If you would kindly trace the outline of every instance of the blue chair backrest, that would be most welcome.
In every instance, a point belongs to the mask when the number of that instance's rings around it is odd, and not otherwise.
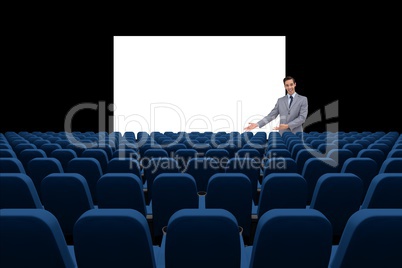
[[[349,149],[353,154],[355,158],[358,154],[360,150],[365,149],[365,147],[363,145],[355,143],[349,143],[345,144],[342,148],[343,149]]]
[[[381,149],[379,150],[383,151],[384,155],[388,155],[388,154],[392,147],[392,145],[388,145],[385,143],[375,142],[377,143],[373,143],[368,146],[367,149]]]
[[[80,157],[81,156],[83,151],[87,149],[87,148],[84,144],[80,143],[71,143],[66,146],[66,149],[71,149],[75,151],[78,157]]]
[[[251,216],[253,201],[252,191],[250,179],[244,173],[218,173],[211,176],[207,186],[205,200],[205,208],[220,208],[230,211],[236,218],[238,223],[243,229],[243,233],[246,237],[250,237],[251,225]]]
[[[145,197],[144,197],[142,180],[136,175],[131,173],[108,173],[101,176],[96,185],[97,203],[98,208],[130,208],[138,211],[145,216],[147,215]]]
[[[337,164],[337,170],[339,173],[342,169],[344,162],[348,159],[354,156],[352,152],[350,150],[346,149],[332,149],[327,153],[327,157],[328,157],[334,160]]]
[[[90,157],[97,159],[99,163],[103,174],[107,172],[107,168],[108,162],[109,162],[107,152],[106,154],[105,150],[98,148],[91,148],[84,150],[81,155],[81,157],[87,157],[92,158]]]
[[[226,161],[226,162],[229,160],[230,156],[229,152],[225,149],[221,148],[214,148],[207,150],[205,153],[205,157],[215,158],[217,161],[221,162],[221,160]]]
[[[22,143],[15,146],[13,149],[15,152],[17,156],[18,158],[20,154],[23,150],[28,149],[39,149],[34,144],[28,143]]]
[[[363,182],[363,190],[362,201],[364,197],[370,184],[374,176],[378,174],[378,167],[376,162],[372,158],[366,157],[352,157],[348,159],[347,159],[344,164],[341,170],[341,173],[352,173],[358,176]]]
[[[191,148],[189,149],[179,149],[175,152],[174,157],[178,163],[181,171],[185,170],[187,165],[188,161],[193,158],[196,158],[198,153],[197,152],[195,149],[191,149]]]
[[[132,158],[113,158],[109,160],[107,168],[107,173],[132,173],[138,176],[139,177],[141,177],[141,169],[139,161]]]
[[[348,219],[353,213],[360,209],[360,206],[364,189],[362,180],[356,175],[352,173],[327,173],[329,174],[324,174],[318,179],[312,198],[310,206],[311,209],[315,209],[323,213],[332,224],[333,235],[339,237],[342,233]]]
[[[170,157],[174,158],[177,150],[182,149],[187,149],[186,145],[185,145],[182,143],[171,143],[164,147],[163,147],[167,152],[169,157]]]
[[[371,208],[402,208],[402,173],[382,173],[376,175],[371,182],[360,209]]]
[[[63,231],[66,236],[72,236],[74,225],[77,219],[86,211],[94,208],[90,191],[86,180],[81,174],[75,173],[54,173],[48,175],[42,180],[41,189],[42,194],[41,199],[44,208],[56,216]]]
[[[161,147],[162,148],[152,148],[145,150],[145,151],[141,156],[141,158],[149,158],[147,159],[163,157],[168,157],[168,154],[166,150]]]
[[[46,143],[42,145],[39,148],[45,152],[47,154],[45,155],[49,157],[51,156],[51,152],[54,150],[58,149],[62,149],[61,145],[56,143]]]
[[[22,163],[18,158],[10,157],[3,157],[5,158],[0,158],[0,173],[26,173],[25,168],[24,168]]]
[[[26,149],[21,152],[18,158],[21,162],[23,165],[25,170],[26,170],[29,162],[31,160],[38,157],[46,158],[47,156],[45,152],[41,149]]]
[[[402,173],[402,157],[393,157],[385,159],[379,171],[379,173]]]
[[[254,200],[258,199],[258,185],[260,178],[260,162],[257,160],[253,158],[249,157],[235,157],[230,159],[226,165],[225,170],[226,173],[242,173],[246,175],[249,179],[251,183],[252,188],[252,192],[253,198]]]
[[[402,267],[402,261],[401,257],[402,247],[402,233],[401,229],[402,223],[402,209],[376,209],[362,209],[354,213],[349,219],[345,228],[338,246],[334,249],[335,251],[332,255],[329,267],[333,268],[356,267]]]
[[[153,236],[157,237],[162,235],[162,228],[167,225],[170,217],[178,210],[186,208],[198,208],[199,202],[198,192],[195,180],[190,174],[182,173],[162,173],[155,177],[153,184],[152,209]]]
[[[59,160],[63,168],[63,170],[66,170],[68,165],[68,162],[72,159],[77,157],[77,155],[75,151],[71,149],[67,149],[61,148],[63,149],[57,149],[53,151],[52,151],[50,156]]]
[[[34,158],[30,161],[28,162],[27,167],[27,174],[32,180],[33,181],[39,196],[41,199],[41,183],[44,178],[48,175],[54,173],[64,173],[64,170],[59,160],[55,158],[47,157],[40,157],[38,158]]]
[[[265,154],[266,159],[267,158],[271,158],[284,157],[282,158],[289,157],[290,159],[291,155],[291,154],[289,150],[287,149],[273,148],[269,149],[269,147]]]
[[[28,175],[21,173],[0,173],[0,208],[43,208],[37,192],[35,187],[31,179]]]
[[[145,216],[141,213],[132,209],[95,209],[84,212],[77,221],[74,227],[74,251],[78,267],[147,267],[156,268],[156,260],[151,238],[149,227]]]
[[[236,151],[235,157],[244,158],[252,158],[260,161],[262,156],[258,150],[254,149],[245,149],[243,148]]]
[[[219,163],[219,162],[212,158],[206,158],[200,157],[202,158],[191,158],[188,162],[186,168],[183,172],[187,173],[193,176],[197,184],[197,191],[206,191],[207,185],[210,177],[216,173],[222,172],[222,168]]]
[[[189,267],[196,268],[207,267],[211,268],[234,267],[240,267],[241,259],[241,248],[245,245],[241,245],[238,225],[235,217],[229,211],[222,209],[182,209],[173,214],[168,223],[165,243],[162,249],[165,253],[165,268]]]
[[[140,160],[140,156],[138,151],[133,149],[127,148],[123,149],[118,149],[113,152],[112,158],[132,158],[136,160]]]
[[[75,259],[69,250],[60,227],[58,221],[53,214],[43,209],[28,209],[18,208],[16,209],[1,209],[0,216],[1,225],[0,232],[0,263],[2,267],[34,267],[49,268],[60,267],[73,268],[77,267]]]
[[[82,175],[85,179],[88,185],[91,195],[94,204],[97,204],[96,185],[99,179],[103,174],[102,169],[99,162],[96,158],[90,157],[85,157],[81,156],[70,160],[67,167],[66,172],[71,173],[77,173]]]
[[[306,180],[308,188],[307,203],[310,204],[316,184],[321,175],[328,173],[337,173],[337,163],[332,159],[327,157],[323,157],[315,158],[315,157],[307,160],[304,165],[302,173],[303,178]]]
[[[151,143],[147,143],[143,144],[139,147],[139,152],[141,157],[143,157],[145,152],[149,149],[162,149],[162,146],[158,144],[155,142]]]
[[[364,150],[360,150],[357,156],[358,157],[367,157],[372,159],[377,163],[378,171],[386,157],[384,153],[379,149],[362,149]]]
[[[15,152],[8,146],[10,148],[0,148],[0,158],[8,157],[12,157],[17,158],[17,156]]]
[[[144,178],[147,184],[147,189],[148,199],[151,200],[153,195],[153,184],[154,180],[159,174],[164,173],[176,173],[180,172],[179,167],[177,162],[174,158],[164,157],[154,157],[156,158],[147,159],[149,160],[145,162],[142,162],[143,166],[143,170]]]
[[[398,158],[402,157],[402,149],[392,149],[392,151],[391,149],[387,155],[387,158],[394,157],[400,157]]]
[[[306,267],[327,267],[330,259],[332,244],[332,229],[331,224],[325,216],[317,210],[304,208],[288,209],[273,209],[266,212],[259,218],[256,230],[254,242],[251,250],[250,267],[279,267],[283,268]]]
[[[260,218],[263,214],[269,210],[276,208],[306,208],[307,202],[307,182],[300,174],[296,173],[272,173],[264,178],[262,184],[259,199],[257,211],[258,218]]]
[[[263,177],[265,177],[273,173],[297,173],[298,169],[297,163],[296,162],[293,158],[289,157],[274,157],[266,159],[266,160],[263,167]]]
[[[295,159],[297,166],[297,172],[302,175],[303,169],[305,164],[308,159],[312,158],[319,157],[319,154],[323,155],[321,153],[314,149],[310,149],[310,148],[308,149],[303,149],[299,150],[297,154]]]

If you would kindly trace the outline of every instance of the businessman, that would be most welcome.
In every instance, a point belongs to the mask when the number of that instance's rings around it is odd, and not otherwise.
[[[269,114],[256,123],[251,123],[243,130],[248,131],[255,129],[257,127],[261,128],[272,121],[272,120],[276,119],[279,114],[280,117],[280,122],[279,126],[274,127],[273,130],[278,130],[281,135],[285,132],[292,132],[294,133],[303,131],[303,124],[307,118],[308,112],[308,102],[307,97],[300,95],[295,92],[296,84],[295,79],[290,76],[286,76],[283,80],[284,86],[287,92],[287,94],[283,97],[279,98],[275,106]]]

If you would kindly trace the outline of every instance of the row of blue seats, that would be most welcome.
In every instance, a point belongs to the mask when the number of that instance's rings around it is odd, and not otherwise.
[[[74,226],[75,244],[67,246],[56,218],[49,211],[36,209],[0,209],[0,218],[2,225],[0,229],[0,265],[5,268],[18,267],[40,267],[45,268],[70,267],[149,267],[154,268],[209,267],[213,268],[230,267],[246,268],[263,267],[300,268],[315,267],[343,268],[348,267],[401,267],[402,237],[402,209],[365,209],[355,212],[349,219],[338,245],[331,245],[331,224],[323,214],[314,209],[274,209],[265,213],[258,223],[255,243],[250,246],[245,245],[241,237],[236,219],[231,213],[223,209],[183,209],[175,212],[169,220],[161,245],[153,245],[145,217],[140,213],[131,209],[100,209],[87,211],[81,215]]]
[[[8,137],[18,135],[24,137],[36,136],[43,138],[47,138],[60,137],[58,138],[72,137],[79,139],[98,137],[99,139],[104,138],[110,138],[132,140],[140,140],[144,138],[151,138],[155,139],[161,137],[168,137],[173,139],[182,136],[193,138],[202,137],[226,137],[231,138],[244,136],[248,138],[256,137],[265,139],[270,138],[280,137],[279,132],[274,131],[267,133],[262,131],[252,132],[245,132],[241,133],[237,131],[225,132],[227,131],[220,131],[216,132],[208,131],[203,132],[197,131],[177,131],[179,132],[167,131],[163,132],[155,131],[150,132],[144,131],[139,131],[135,133],[134,131],[126,131],[123,133],[119,131],[110,132],[110,133],[103,131],[98,132],[88,131],[84,132],[78,131],[69,132],[63,131],[58,132],[50,131],[43,132],[39,131],[27,132],[29,131],[23,131],[17,132],[9,131],[2,134]],[[399,133],[394,131],[389,132],[379,131],[374,132],[368,131],[361,131],[363,132],[353,131],[348,132],[342,131],[326,131],[322,132],[312,131],[310,132],[299,132],[294,134],[290,132],[283,134],[283,137],[296,135],[297,137],[308,138],[315,138],[324,139],[327,137],[338,137],[342,138],[347,137],[360,138],[371,137],[378,138],[386,136],[399,136]]]
[[[110,173],[102,176],[97,183],[96,192],[98,203],[94,205],[86,180],[80,174],[72,173],[54,173],[46,176],[41,184],[42,198],[40,199],[31,179],[26,174],[12,173],[1,173],[0,178],[1,191],[0,208],[44,208],[56,215],[66,235],[71,236],[74,223],[83,212],[96,208],[130,208],[138,211],[152,221],[154,237],[162,236],[162,227],[166,225],[171,215],[176,211],[182,208],[224,208],[234,214],[239,224],[244,230],[245,237],[252,239],[252,221],[258,221],[265,212],[275,208],[307,208],[316,209],[322,212],[332,224],[333,235],[339,237],[349,217],[357,210],[369,208],[402,208],[402,173],[385,173],[377,175],[372,181],[366,194],[364,191],[362,179],[351,173],[330,173],[323,175],[319,178],[312,197],[311,203],[307,203],[307,183],[301,175],[292,173],[271,174],[264,179],[259,197],[258,205],[253,204],[251,184],[247,176],[241,173],[218,173],[212,176],[204,193],[199,192],[194,178],[190,174],[176,173],[163,173],[157,176],[154,182],[154,197],[148,206],[145,201],[142,184],[139,177],[133,174],[125,173]]]
[[[25,143],[17,145],[13,148],[9,145],[2,144],[4,148],[0,148],[0,157],[15,157],[21,159],[25,166],[28,161],[34,157],[55,157],[64,163],[68,160],[74,157],[87,156],[97,157],[102,164],[109,161],[114,158],[132,158],[138,160],[147,159],[155,157],[170,157],[178,159],[182,158],[199,157],[207,157],[219,159],[227,159],[235,157],[249,157],[257,159],[263,163],[271,158],[280,157],[292,158],[297,162],[300,151],[307,150],[313,153],[318,157],[330,157],[334,159],[340,155],[344,158],[353,157],[365,157],[369,156],[374,159],[380,164],[386,158],[402,156],[402,143],[397,143],[392,147],[379,143],[374,143],[365,148],[355,144],[349,143],[340,148],[335,144],[328,145],[323,143],[323,150],[320,145],[317,149],[312,148],[305,144],[301,143],[295,144],[292,150],[282,148],[278,145],[273,148],[267,148],[265,153],[260,152],[254,148],[225,148],[197,147],[188,148],[182,144],[176,144],[163,148],[150,145],[143,147],[144,151],[141,153],[133,149],[119,149],[113,150],[108,147],[87,148],[83,147],[77,147],[73,144],[62,149],[60,145],[47,143],[38,148],[34,144]]]
[[[102,147],[110,146],[112,150],[122,148],[127,148],[136,150],[143,154],[147,146],[151,148],[162,148],[167,150],[169,154],[173,150],[184,148],[193,148],[204,153],[209,149],[221,148],[226,149],[230,152],[241,148],[248,149],[257,149],[261,155],[265,154],[267,149],[271,148],[280,149],[287,149],[294,157],[297,152],[292,152],[294,145],[304,145],[304,148],[309,148],[316,149],[322,152],[328,151],[333,148],[350,149],[356,156],[356,151],[367,148],[380,149],[386,154],[395,145],[395,149],[399,148],[398,144],[401,140],[399,134],[392,132],[382,135],[374,135],[360,137],[356,137],[355,135],[342,138],[338,135],[333,135],[322,138],[321,136],[304,138],[292,133],[281,136],[276,132],[271,132],[267,140],[265,137],[267,133],[257,133],[248,140],[249,135],[238,134],[243,139],[227,139],[220,136],[218,137],[225,139],[218,142],[213,142],[209,143],[201,138],[209,139],[205,135],[194,140],[174,140],[163,134],[158,135],[154,134],[155,138],[148,134],[146,141],[140,143],[136,140],[128,140],[125,138],[114,140],[109,140],[102,142]],[[36,148],[43,146],[48,150],[52,148],[60,147],[64,149],[70,146],[73,150],[76,146],[78,155],[81,147],[88,148],[95,148],[100,142],[96,136],[91,140],[75,140],[57,137],[58,141],[47,137],[47,139],[33,135],[26,137],[28,134],[23,137],[15,133],[12,136],[9,132],[8,138],[3,138],[3,140],[9,140],[14,147],[19,143],[25,143],[29,142]],[[99,142],[95,147],[91,142]],[[164,141],[162,138],[170,139]]]
[[[333,158],[325,157],[316,157],[312,151],[300,151],[298,162],[290,158],[269,158],[262,168],[254,158],[231,158],[226,162],[219,162],[212,158],[196,157],[189,159],[184,168],[180,168],[179,161],[173,158],[152,158],[145,164],[134,159],[126,158],[115,158],[106,163],[106,167],[103,170],[97,157],[75,157],[68,161],[67,166],[63,167],[58,159],[53,157],[37,157],[30,160],[25,168],[18,158],[0,158],[0,172],[9,172],[25,173],[30,176],[39,192],[41,180],[48,174],[52,173],[75,172],[83,175],[87,181],[91,192],[94,196],[93,200],[96,204],[95,188],[96,183],[103,174],[112,173],[133,173],[142,179],[150,201],[152,197],[152,187],[154,179],[158,174],[167,172],[174,173],[182,172],[192,175],[196,181],[199,191],[205,191],[209,178],[216,173],[222,173],[241,172],[248,176],[252,184],[253,194],[254,199],[257,199],[258,191],[261,187],[262,179],[272,173],[298,173],[308,182],[308,199],[310,200],[317,180],[322,174],[335,172],[356,174],[362,180],[366,191],[373,177],[380,173],[402,173],[402,158],[394,157],[385,159],[380,166],[370,157],[356,157],[340,158],[337,163]]]
[[[399,139],[396,139],[395,142],[394,146],[398,146],[399,142]],[[394,188],[394,189],[396,193],[400,193],[400,188]],[[349,184],[350,183],[353,181],[357,182],[359,180],[348,180]],[[313,207],[311,202],[310,205],[307,206],[310,208],[314,208],[314,206]],[[364,166],[363,165],[363,169],[367,169],[365,168],[369,166],[370,165]],[[396,177],[398,177],[400,180],[400,174],[397,174]],[[388,174],[380,174],[383,176],[390,175]],[[390,199],[393,200],[399,200],[396,198],[397,199],[392,198]],[[336,202],[330,202],[332,205]],[[257,218],[260,220],[262,216],[261,216]],[[317,186],[320,184],[322,184],[317,182]],[[203,203],[199,201],[199,205]],[[318,208],[318,205],[314,205],[317,207],[315,208]],[[204,207],[205,205],[205,199],[204,201]],[[331,254],[331,260],[332,258],[333,254],[332,256]],[[328,193],[325,195],[324,196],[328,195]],[[387,138],[384,140],[388,140]],[[164,174],[162,175],[166,175],[168,174]],[[327,217],[327,219],[329,218],[331,217]],[[246,248],[250,249],[249,247]],[[327,176],[329,175],[327,174],[326,174]],[[360,209],[362,207],[361,205]],[[249,257],[251,256],[249,255],[248,255]],[[397,164],[396,167],[398,166]],[[345,174],[348,175],[350,174]],[[344,189],[346,188],[341,188]],[[202,200],[202,195],[201,198]],[[163,260],[162,263],[164,262]],[[320,135],[322,135],[321,133]],[[397,149],[396,147],[395,149]],[[378,175],[380,175],[379,173]],[[240,175],[239,177],[241,177]],[[330,192],[329,190],[328,192]],[[204,197],[206,197],[205,195]],[[244,259],[246,259],[245,257]],[[264,180],[265,182],[265,179]],[[249,252],[250,254],[250,251]]]
[[[332,149],[324,156],[334,159],[338,164],[338,171],[342,170],[344,161],[351,157],[368,157],[376,161],[378,170],[380,169],[385,158],[385,154],[382,154],[380,149],[361,149],[357,156],[352,153],[349,149]],[[286,159],[287,170],[282,169],[282,172],[294,172],[294,167],[297,166],[297,173],[303,174],[304,165],[307,160],[312,157],[322,157],[323,155],[313,149],[305,149],[305,145],[301,144],[297,144],[293,148],[299,147],[296,156],[293,155],[294,161],[290,159]],[[101,149],[85,149],[81,148],[83,155],[96,158],[100,163],[103,173],[107,171],[108,158]],[[188,159],[197,156],[197,151],[193,149],[179,149],[175,154],[175,158],[178,162],[180,170],[185,169]],[[59,158],[65,168],[69,160],[74,156],[72,150],[71,152],[56,150],[54,156]],[[241,157],[246,156],[259,159],[256,149],[241,149],[237,152],[237,156]],[[395,145],[398,145],[400,140],[396,134],[392,132],[381,136],[376,133],[381,139],[390,142],[396,142]],[[270,156],[289,158],[289,152],[285,149],[280,149],[276,148],[268,151],[273,152]],[[38,152],[25,149],[22,159],[23,163],[27,163],[32,157],[39,157]],[[266,163],[275,161],[269,158],[265,161],[261,161],[262,165],[265,170],[261,170],[260,183],[263,176],[268,175],[264,172],[271,172],[271,163]],[[225,157],[224,160],[228,160],[228,152],[224,149],[214,149],[209,156],[206,152],[206,156]],[[164,149],[149,149],[151,156],[167,157],[167,155]],[[401,149],[394,148],[391,157],[397,157],[401,154]],[[293,134],[283,135],[290,138],[287,140],[291,140]],[[380,145],[389,146],[385,144],[375,143],[373,145]],[[136,153],[134,152],[125,156],[131,156]],[[357,144],[345,144],[348,145],[359,145]],[[121,156],[117,149],[118,156]],[[280,171],[276,168],[275,172]],[[243,154],[239,154],[243,150]],[[179,154],[180,151],[184,154]]]
[[[134,147],[130,148],[126,143],[122,143],[123,147],[115,147],[108,144],[103,144],[88,148],[81,144],[71,144],[68,140],[64,140],[68,144],[62,147],[58,144],[49,141],[42,138],[35,137],[40,140],[24,139],[17,134],[10,138],[12,145],[2,143],[4,148],[0,155],[12,155],[12,152],[5,152],[4,150],[14,150],[18,158],[20,152],[26,149],[38,149],[43,150],[42,155],[50,156],[55,149],[59,151],[53,155],[59,157],[60,153],[68,154],[70,159],[72,154],[80,156],[86,151],[85,155],[95,155],[101,163],[103,169],[105,165],[104,157],[107,161],[114,157],[131,157],[138,160],[142,157],[186,157],[203,156],[221,158],[230,158],[236,156],[242,157],[246,156],[260,159],[265,159],[273,157],[290,157],[297,161],[298,155],[300,150],[308,150],[320,157],[327,157],[336,158],[340,155],[342,159],[353,156],[368,157],[373,158],[379,166],[386,157],[400,157],[402,153],[402,140],[394,133],[388,133],[382,136],[378,139],[374,138],[370,140],[366,137],[362,140],[351,138],[341,143],[342,140],[333,140],[331,143],[327,140],[315,139],[309,144],[292,133],[288,135],[270,140],[262,140],[262,144],[245,144],[243,147],[239,147],[234,144],[219,144],[223,146],[219,148],[214,148],[207,144],[194,144],[189,147],[182,143],[170,144],[164,147],[157,143],[145,143],[138,147]],[[75,154],[72,152],[59,152],[61,149],[67,149],[74,150]],[[106,157],[101,155],[101,150],[106,151]],[[23,159],[28,158],[25,162],[30,158],[24,153]],[[87,149],[95,150],[96,152],[89,153]],[[302,167],[299,163],[299,174]],[[147,149],[149,152],[148,156],[146,153]],[[39,152],[34,153],[39,156]]]
[[[337,161],[339,170],[341,170],[343,162],[348,158],[353,156],[357,157],[369,157],[376,161],[379,168],[384,160],[387,152],[387,156],[397,157],[401,155],[402,149],[398,149],[400,139],[396,133],[391,132],[386,134],[378,133],[371,135],[365,135],[364,138],[372,137],[375,143],[371,144],[366,149],[363,145],[355,143],[347,143],[340,149],[334,148],[323,155],[318,146],[317,151],[308,148],[307,144],[300,143],[300,139],[296,138],[295,134],[284,135],[286,142],[290,141],[287,146],[295,142],[292,146],[292,151],[280,147],[282,139],[282,137],[273,139],[274,147],[270,149],[264,147],[258,148],[266,150],[264,157],[291,157],[296,161],[298,174],[302,174],[305,160],[313,155],[317,157],[329,157]],[[260,159],[261,164],[271,159],[265,159],[261,161],[262,152],[258,152],[256,148],[242,148],[237,151],[233,150],[229,153],[228,148],[207,149],[210,147],[200,147],[196,149],[178,149],[180,145],[186,147],[182,144],[175,144],[171,149],[176,151],[168,151],[180,162],[178,163],[182,171],[186,166],[186,159],[197,156],[197,154],[201,153],[208,157],[223,158],[226,162],[230,157],[237,156],[241,157],[246,156]],[[72,151],[75,147],[76,155],[81,156],[85,150],[84,156],[92,156],[97,158],[100,162],[103,173],[105,173],[108,161],[115,155],[129,157],[140,158],[134,149],[125,149],[128,151],[117,150],[112,153],[112,148],[106,147],[99,149],[86,149],[83,147],[77,147],[73,144],[69,144]],[[26,152],[21,157],[25,165],[32,157],[44,155],[44,153],[25,149],[30,145],[25,143],[15,146],[19,147],[18,152],[22,150]],[[48,150],[56,150],[54,156],[59,158],[65,167],[67,163],[75,154],[71,151],[63,151],[54,147],[48,147]],[[149,147],[150,156],[169,156],[166,150],[169,146],[164,149],[160,148],[152,148],[152,145],[146,146],[145,145],[140,148],[144,150]],[[21,135],[8,133],[9,141],[11,136],[16,139]],[[330,149],[329,145],[336,146],[341,146],[336,144],[330,144],[324,143],[326,150]],[[392,152],[388,152],[392,143],[395,143]],[[262,136],[266,133],[258,133],[254,136]],[[270,136],[278,136],[273,134],[279,134],[273,131]],[[105,156],[102,150],[105,150],[109,153]],[[44,144],[41,146],[51,146],[54,144]],[[380,138],[375,141],[374,135]],[[145,150],[141,154],[146,157]],[[7,152],[0,152],[3,154]]]

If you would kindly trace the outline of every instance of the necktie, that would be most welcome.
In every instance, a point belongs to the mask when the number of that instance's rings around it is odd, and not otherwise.
[[[289,107],[290,108],[293,100],[293,96],[290,96],[290,100]]]

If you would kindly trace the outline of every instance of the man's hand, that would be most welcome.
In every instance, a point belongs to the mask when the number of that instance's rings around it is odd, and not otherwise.
[[[285,130],[289,128],[288,124],[281,124],[278,126],[273,128],[273,130]]]
[[[245,130],[243,131],[249,131],[254,129],[259,126],[258,125],[257,123],[249,123],[249,125],[243,129]]]

